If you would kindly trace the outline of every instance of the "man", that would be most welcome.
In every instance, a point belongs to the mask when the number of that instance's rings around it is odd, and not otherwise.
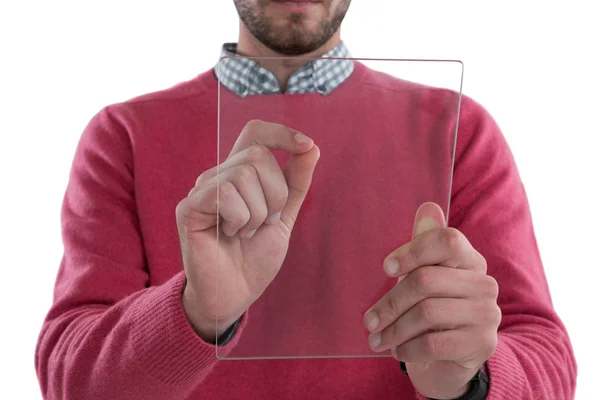
[[[337,65],[335,75],[326,70],[328,64],[267,60],[245,69],[232,61],[173,88],[105,108],[90,123],[83,134],[73,164],[62,215],[65,253],[56,282],[55,300],[42,329],[36,353],[36,369],[45,398],[94,399],[205,399],[220,398],[263,399],[297,398],[392,399],[409,398],[572,399],[577,369],[566,330],[554,311],[536,245],[526,196],[508,147],[492,118],[475,101],[463,97],[449,227],[438,205],[426,203],[416,210],[412,240],[374,237],[398,248],[386,256],[382,271],[399,282],[364,313],[364,326],[370,333],[366,340],[375,352],[392,352],[394,358],[295,360],[224,362],[215,358],[215,342],[230,352],[247,335],[253,306],[283,265],[294,266],[302,249],[288,247],[292,234],[307,239],[321,228],[316,214],[302,214],[302,232],[294,228],[309,192],[323,185],[314,174],[318,164],[331,162],[320,154],[319,142],[347,139],[337,134],[314,139],[311,134],[267,121],[250,121],[241,132],[216,175],[215,136],[217,73],[231,101],[269,93],[305,93],[326,108],[366,82],[374,87],[368,98],[385,107],[384,87],[396,88],[402,83],[347,60]],[[239,43],[223,47],[225,54],[237,53],[248,56],[302,55],[347,58],[348,53],[340,38],[340,26],[351,0],[304,1],[236,0],[241,22]],[[407,120],[401,109],[387,121],[368,121],[368,111],[348,107],[346,117],[375,130]],[[220,286],[228,291],[216,310],[215,249],[221,252]],[[291,157],[282,171],[273,155],[274,148],[288,152]],[[427,106],[439,107],[444,96],[435,91]],[[374,141],[366,136],[356,138],[367,152]],[[307,265],[318,262],[323,253],[305,254]],[[394,160],[409,169],[413,158]],[[369,209],[374,217],[385,217],[381,210]],[[223,237],[217,242],[217,220]],[[400,189],[389,184],[390,196]],[[332,260],[332,269],[346,260]]]

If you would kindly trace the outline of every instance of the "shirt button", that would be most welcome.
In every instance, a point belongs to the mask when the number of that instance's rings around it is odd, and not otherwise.
[[[327,87],[324,85],[319,85],[317,89],[319,92],[323,93],[327,92]]]
[[[245,93],[247,89],[247,87],[245,85],[241,84],[238,87],[238,92],[241,93]]]

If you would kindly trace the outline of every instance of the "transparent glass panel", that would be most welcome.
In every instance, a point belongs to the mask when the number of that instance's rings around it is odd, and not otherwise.
[[[410,240],[414,216],[419,205],[429,201],[437,203],[448,215],[463,70],[462,62],[450,60],[332,59],[304,60],[307,66],[319,65],[304,77],[311,93],[248,92],[252,87],[259,92],[269,77],[239,82],[229,76],[219,84],[219,182],[230,181],[242,200],[236,207],[247,208],[250,216],[260,215],[260,196],[247,187],[259,187],[264,199],[273,197],[271,192],[278,182],[290,187],[285,212],[290,210],[297,193],[293,178],[311,165],[308,153],[292,155],[289,151],[273,148],[271,152],[278,164],[277,169],[269,169],[263,155],[260,162],[241,154],[254,144],[283,143],[290,134],[286,128],[248,122],[257,120],[279,124],[303,133],[313,139],[320,152],[310,187],[297,215],[291,234],[288,230],[293,219],[290,213],[274,225],[262,224],[251,239],[241,237],[244,227],[232,236],[225,235],[226,219],[220,218],[218,227],[219,241],[217,260],[217,321],[226,321],[249,304],[234,344],[217,345],[217,355],[223,359],[337,357],[391,357],[390,352],[376,353],[369,348],[363,314],[397,282],[383,273],[382,262],[388,254]],[[219,197],[219,214],[232,213],[231,192],[223,191]],[[353,66],[351,75],[337,86],[335,76],[344,68],[340,61],[350,62]],[[257,71],[258,63],[274,65],[274,59],[246,59],[246,64]],[[246,168],[247,177],[240,179],[241,164],[251,165],[256,173]],[[220,62],[225,63],[241,57],[224,57]],[[248,205],[253,203],[258,212],[252,213]],[[289,85],[292,90],[302,85]]]

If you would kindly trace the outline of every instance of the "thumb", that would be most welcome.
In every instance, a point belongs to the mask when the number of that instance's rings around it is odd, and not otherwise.
[[[413,239],[426,233],[433,230],[439,229],[446,226],[446,224],[443,210],[435,203],[431,202],[426,202],[419,207],[416,212],[414,221],[412,237]]]
[[[412,239],[422,235],[427,232],[445,227],[446,225],[445,219],[443,211],[436,203],[430,202],[426,202],[419,207],[416,212],[413,226]],[[404,279],[407,275],[402,275],[398,278],[398,282]]]
[[[284,168],[284,174],[288,187],[288,200],[282,211],[281,220],[287,227],[290,233],[312,182],[312,177],[318,160],[320,156],[320,150],[315,144],[312,149],[305,153],[301,154],[292,154]]]

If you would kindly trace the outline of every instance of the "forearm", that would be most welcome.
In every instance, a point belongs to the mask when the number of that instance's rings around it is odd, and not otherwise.
[[[39,340],[36,355],[36,368],[45,398],[143,399],[152,398],[184,398],[203,381],[216,363],[215,348],[198,337],[190,325],[183,310],[181,299],[184,278],[182,272],[163,285],[140,291],[111,306],[88,305],[65,311],[46,321]],[[224,347],[223,352],[235,344],[235,338]]]
[[[499,399],[573,399],[575,390],[577,369],[573,353],[567,335],[563,328],[544,323],[515,326],[500,332],[497,350],[487,364],[490,376],[490,388],[488,399],[494,400]]]

